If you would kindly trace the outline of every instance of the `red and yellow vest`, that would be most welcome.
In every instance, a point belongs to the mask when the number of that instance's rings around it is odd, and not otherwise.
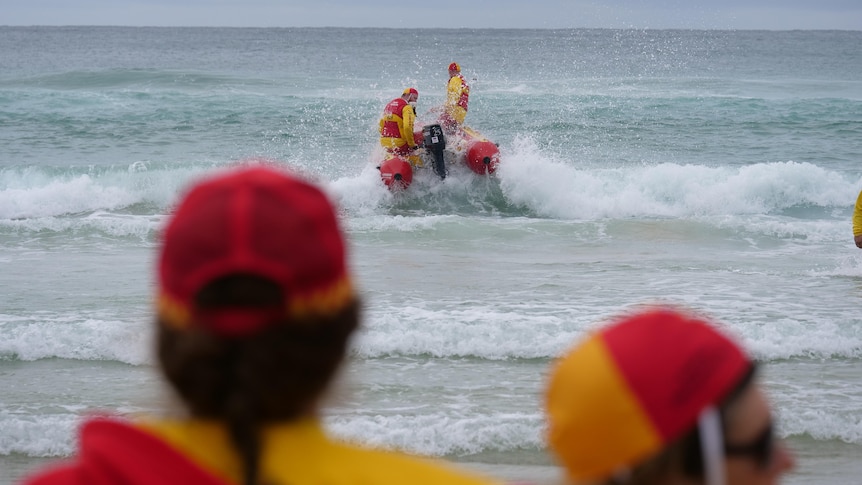
[[[413,130],[415,119],[415,113],[412,106],[403,99],[399,97],[388,103],[385,108],[379,123],[380,140],[381,144],[384,148],[391,149],[399,148],[405,146],[411,148],[417,146],[414,137]]]

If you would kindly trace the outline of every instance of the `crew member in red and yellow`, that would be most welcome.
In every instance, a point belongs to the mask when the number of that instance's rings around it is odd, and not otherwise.
[[[456,62],[449,64],[449,80],[447,86],[447,97],[444,109],[444,127],[452,130],[463,123],[467,113],[470,89],[466,81],[462,75],[460,65]]]
[[[415,152],[421,141],[414,138],[415,104],[418,99],[418,91],[412,87],[404,90],[401,96],[389,102],[386,106],[379,122],[380,141],[381,145],[387,152],[388,157],[400,156],[407,158],[410,163],[415,166],[422,166],[422,160]]]

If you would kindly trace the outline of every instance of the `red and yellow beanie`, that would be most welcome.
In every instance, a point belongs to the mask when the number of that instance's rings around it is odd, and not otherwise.
[[[621,319],[589,336],[560,360],[552,372],[546,396],[550,446],[573,482],[602,481],[627,471],[652,457],[696,426],[700,413],[709,407],[720,403],[741,380],[751,366],[751,361],[736,344],[707,322],[672,309],[650,309]]]
[[[286,304],[284,317],[297,317],[333,314],[344,308],[354,294],[346,266],[345,245],[333,206],[320,189],[296,177],[267,166],[257,165],[232,170],[195,184],[182,199],[164,230],[158,265],[158,312],[163,319],[178,328],[196,325],[207,327],[215,333],[232,336],[253,333],[272,320],[274,315],[247,308],[232,309],[203,317],[196,310],[194,300],[199,291],[210,282],[231,274],[255,275],[272,281],[281,286]]]

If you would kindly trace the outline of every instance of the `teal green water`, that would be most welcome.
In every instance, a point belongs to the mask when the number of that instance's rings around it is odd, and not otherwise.
[[[720,319],[764,365],[764,378],[775,403],[781,433],[798,452],[801,467],[788,483],[851,483],[858,475],[862,444],[862,318],[862,253],[853,246],[849,217],[862,183],[862,33],[839,31],[443,30],[0,27],[0,370],[0,483],[11,483],[26,471],[74,450],[74,429],[84,416],[101,409],[128,415],[158,411],[167,399],[152,368],[150,322],[156,236],[179,193],[194,178],[246,158],[263,157],[302,171],[317,180],[339,205],[349,240],[351,264],[366,302],[366,326],[353,344],[353,361],[326,418],[332,433],[363,442],[441,456],[504,476],[550,482],[558,473],[545,451],[541,398],[544,375],[553,359],[599,322],[634,305],[659,301],[685,305]],[[444,183],[421,172],[408,192],[395,197],[379,183],[376,122],[383,105],[409,85],[420,89],[420,114],[443,102],[447,64],[459,61],[473,89],[467,123],[499,144],[503,163],[492,178],[454,170]]]

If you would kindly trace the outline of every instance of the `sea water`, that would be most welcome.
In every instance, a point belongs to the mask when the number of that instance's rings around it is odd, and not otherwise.
[[[787,483],[854,484],[862,474],[862,254],[853,244],[850,218],[862,177],[862,32],[818,31],[246,29],[197,28],[0,27],[0,483],[11,484],[30,471],[74,452],[77,425],[94,412],[135,416],[175,405],[154,367],[151,326],[156,238],[187,183],[244,159],[267,159],[302,172],[321,184],[339,206],[366,318],[325,416],[327,429],[344,439],[449,459],[503,478],[553,483],[561,476],[546,448],[542,410],[545,379],[553,360],[601,322],[638,306],[659,303],[682,305],[720,321],[762,364],[762,377],[773,399],[779,430],[800,461]],[[459,61],[472,90],[467,123],[499,144],[502,162],[495,176],[476,176],[455,165],[444,182],[423,170],[407,192],[395,195],[384,189],[378,175],[377,121],[383,105],[410,85],[419,89],[419,117],[444,100],[447,65]]]

